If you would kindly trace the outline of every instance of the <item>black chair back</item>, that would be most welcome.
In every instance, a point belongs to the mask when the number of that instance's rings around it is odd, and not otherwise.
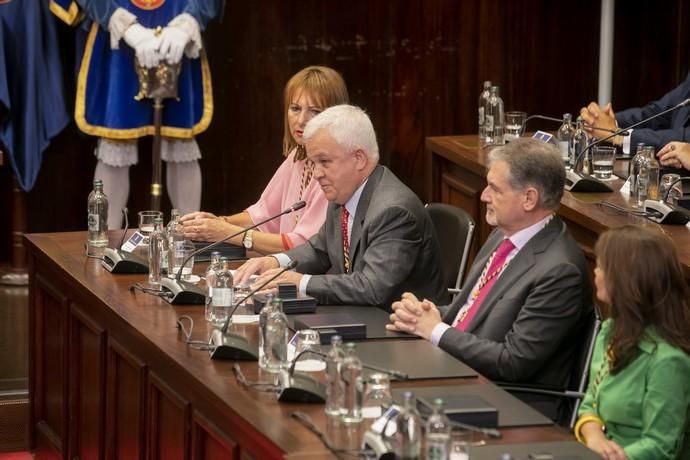
[[[432,220],[441,252],[441,272],[446,286],[454,293],[460,288],[474,234],[475,223],[471,216],[461,208],[443,203],[430,203],[425,207]]]

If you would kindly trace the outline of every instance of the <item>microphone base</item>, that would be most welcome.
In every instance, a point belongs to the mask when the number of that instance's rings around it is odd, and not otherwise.
[[[105,248],[103,258],[101,262],[102,266],[111,273],[120,274],[146,274],[149,272],[147,261],[139,257],[121,250],[109,248]]]
[[[566,179],[565,190],[570,192],[583,193],[602,193],[613,192],[613,190],[605,183],[591,176],[582,174],[568,169],[566,172]]]
[[[680,207],[670,205],[661,201],[651,200],[645,200],[644,205],[644,209],[649,219],[660,224],[679,225],[686,225],[690,220],[690,211]]]
[[[209,341],[209,345],[214,346],[209,351],[211,359],[239,360],[250,361],[258,361],[258,348],[250,343],[244,336],[230,333],[223,334],[221,330],[215,329],[212,333]]]
[[[281,389],[278,397],[278,401],[283,402],[312,403],[323,404],[326,400],[326,388],[324,384],[308,375],[296,373],[292,375],[286,370],[280,372],[280,385]]]
[[[369,430],[364,433],[363,443],[365,447],[373,450],[377,459],[382,460],[395,460],[394,448],[390,442],[385,439],[382,435]]]
[[[161,291],[171,293],[167,296],[163,296],[161,297],[169,303],[174,305],[205,304],[206,298],[205,292],[195,284],[187,282],[183,280],[179,281],[165,277],[166,278],[161,279]]]

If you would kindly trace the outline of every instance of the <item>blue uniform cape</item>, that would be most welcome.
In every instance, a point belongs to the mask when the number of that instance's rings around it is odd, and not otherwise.
[[[4,147],[15,175],[21,188],[28,192],[33,188],[40,169],[43,153],[52,138],[62,131],[69,121],[69,117],[64,98],[64,91],[56,30],[53,16],[49,12],[45,1],[11,0],[0,4],[0,142]]]
[[[109,18],[118,6],[134,14],[141,25],[149,28],[164,27],[179,14],[190,13],[203,28],[207,21],[222,10],[221,1],[165,0],[152,9],[142,9],[131,0],[79,0],[76,9],[74,1],[62,0],[51,0],[51,10],[61,18],[71,24],[78,22],[84,14],[89,18],[88,33],[86,38],[78,74],[75,110],[75,120],[79,128],[87,134],[114,139],[131,139],[154,134],[152,99],[136,101],[133,97],[139,92],[138,81],[134,66],[134,50],[121,39],[118,50],[110,48],[110,35],[107,29]],[[183,58],[178,84],[178,100],[168,99],[164,100],[162,135],[167,137],[189,139],[207,129],[212,119],[213,107],[211,77],[208,63],[203,49],[199,59]]]

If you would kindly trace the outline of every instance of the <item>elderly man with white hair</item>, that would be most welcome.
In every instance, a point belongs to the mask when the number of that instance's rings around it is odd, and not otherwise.
[[[269,284],[269,288],[281,282],[291,282],[298,285],[300,292],[313,296],[322,304],[348,304],[388,306],[406,290],[412,290],[430,299],[442,299],[445,295],[440,272],[440,252],[431,221],[418,197],[387,168],[378,164],[379,154],[375,133],[369,117],[359,107],[340,105],[329,108],[312,119],[305,128],[304,135],[307,156],[315,165],[313,176],[319,183],[329,203],[325,222],[318,232],[304,244],[283,253],[252,259],[237,270],[236,281],[243,282],[253,273],[262,273],[256,280],[257,286],[293,260],[298,262],[297,271],[285,273]]]

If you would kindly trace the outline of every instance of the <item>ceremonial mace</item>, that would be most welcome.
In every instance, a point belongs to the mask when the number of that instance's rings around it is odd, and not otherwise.
[[[139,93],[133,98],[138,101],[144,98],[153,99],[153,111],[154,131],[152,155],[151,210],[160,210],[160,203],[162,191],[161,176],[161,132],[163,105],[163,99],[174,98],[178,101],[177,84],[181,68],[181,63],[169,64],[163,60],[155,68],[146,68],[140,65],[139,61],[135,56],[135,70],[137,74],[139,83]],[[158,36],[162,30],[159,26],[154,33]]]

